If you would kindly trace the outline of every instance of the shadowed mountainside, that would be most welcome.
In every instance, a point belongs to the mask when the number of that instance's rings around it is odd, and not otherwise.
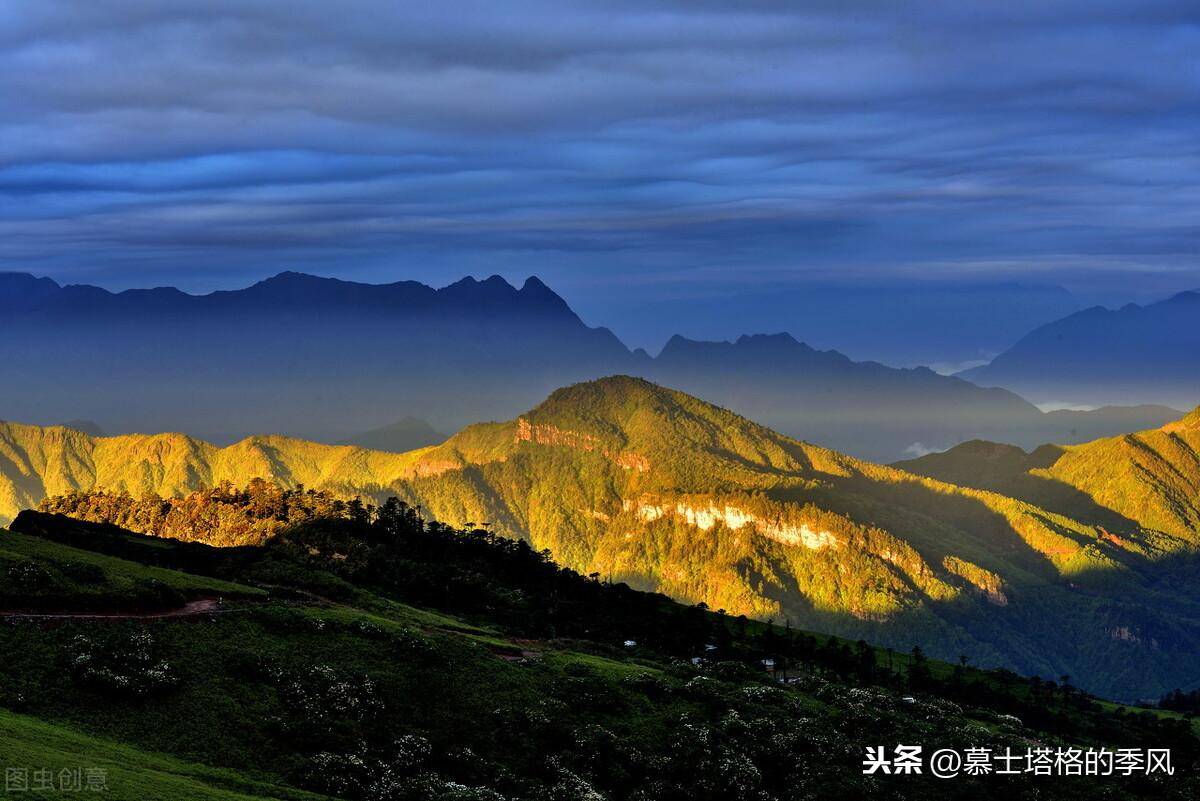
[[[1113,537],[1135,526],[1154,530],[1190,544],[1200,539],[1200,407],[1185,417],[1155,429],[1069,446],[1044,446],[1030,453],[1006,445],[977,441],[964,444],[945,452],[895,464],[900,468],[950,482],[993,490],[1049,508],[1062,507],[1067,513],[1086,514],[1091,510],[1101,510],[1117,518],[1109,518]]]

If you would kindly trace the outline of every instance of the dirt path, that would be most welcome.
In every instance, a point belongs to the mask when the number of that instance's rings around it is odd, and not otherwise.
[[[36,613],[0,610],[0,617],[28,619],[63,620],[153,620],[186,617],[240,611],[240,609],[220,609],[218,600],[214,598],[205,598],[190,601],[178,608],[161,612],[147,613]]]

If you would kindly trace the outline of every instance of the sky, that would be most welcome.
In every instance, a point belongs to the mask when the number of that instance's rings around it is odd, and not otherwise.
[[[1200,285],[1200,124],[1200,4],[1189,2],[941,2],[628,2],[290,2],[143,0],[0,2],[0,267],[109,288],[173,284],[193,293],[242,286],[287,268],[370,282],[414,279],[441,286],[465,275],[541,276],[591,322],[607,324],[634,344],[651,346],[669,330],[724,332],[756,323],[753,297],[798,298],[814,287],[880,290],[960,283],[1064,287],[1083,302],[1147,301]],[[742,298],[736,317],[721,319],[723,298]],[[762,324],[804,329],[781,312]]]

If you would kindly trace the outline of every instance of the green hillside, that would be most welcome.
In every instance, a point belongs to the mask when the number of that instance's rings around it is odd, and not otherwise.
[[[269,592],[224,599],[220,606],[187,618],[137,618],[160,607],[130,595],[127,619],[74,618],[68,605],[54,625],[19,618],[0,625],[0,750],[9,764],[37,769],[101,768],[111,797],[163,801],[183,799],[316,798],[305,791],[360,801],[500,801],[519,798],[533,801],[834,798],[1093,799],[1100,780],[1107,798],[1193,798],[1200,739],[1178,717],[1119,709],[1064,685],[945,663],[737,619],[562,571],[520,542],[426,523],[408,510],[394,506],[295,523],[260,548],[224,549],[132,536],[115,528],[46,515],[23,515],[19,525],[40,535],[0,533],[6,551],[46,570],[83,556],[65,541],[89,543],[107,572],[96,584],[116,598],[127,591],[119,576],[174,573],[173,585],[225,581]],[[901,742],[958,748],[1171,747],[1177,773],[1116,779],[1041,777],[863,777],[865,744]],[[764,658],[774,661],[776,676],[763,671]]]
[[[393,494],[451,524],[487,523],[494,532],[526,540],[571,568],[729,612],[910,648],[915,643],[948,660],[965,654],[978,663],[1004,665],[1028,674],[1073,675],[1082,686],[1125,699],[1155,696],[1199,679],[1193,658],[1200,649],[1200,597],[1195,582],[1163,582],[1190,570],[1188,491],[1194,492],[1193,430],[1186,427],[1107,440],[1058,450],[1025,455],[986,445],[985,471],[922,474],[870,463],[788,438],[698,399],[638,379],[615,377],[561,389],[516,421],[471,426],[441,445],[398,455],[263,436],[220,449],[175,435],[91,439],[71,430],[7,426],[7,464],[24,465],[25,473],[3,470],[9,485],[25,493],[9,509],[39,502],[44,495],[99,488],[170,497],[228,480],[240,486],[255,477],[377,499]],[[180,534],[224,546],[250,541],[219,526]],[[1162,479],[1142,480],[1148,466],[1162,462]]]
[[[21,798],[58,799],[78,794],[120,801],[246,801],[252,800],[317,801],[327,797],[255,779],[232,770],[213,768],[86,734],[74,729],[0,709],[0,751],[4,756],[6,769],[18,771],[10,781],[25,781],[31,789],[10,791]],[[52,789],[38,790],[39,782],[33,771],[49,771]]]
[[[0,572],[6,579],[0,586],[0,607],[37,613],[41,610],[66,607],[85,608],[98,613],[120,609],[131,603],[181,604],[189,599],[204,597],[254,598],[265,594],[260,589],[125,561],[84,550],[46,541],[37,537],[9,532],[0,540]]]

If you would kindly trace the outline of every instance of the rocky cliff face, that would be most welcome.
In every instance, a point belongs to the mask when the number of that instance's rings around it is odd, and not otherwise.
[[[639,454],[627,452],[618,452],[603,446],[598,438],[589,434],[572,431],[565,431],[549,424],[531,424],[526,418],[522,417],[517,420],[515,438],[515,442],[529,442],[541,445],[560,446],[584,452],[597,452],[624,469],[646,472],[650,469],[650,462]]]

